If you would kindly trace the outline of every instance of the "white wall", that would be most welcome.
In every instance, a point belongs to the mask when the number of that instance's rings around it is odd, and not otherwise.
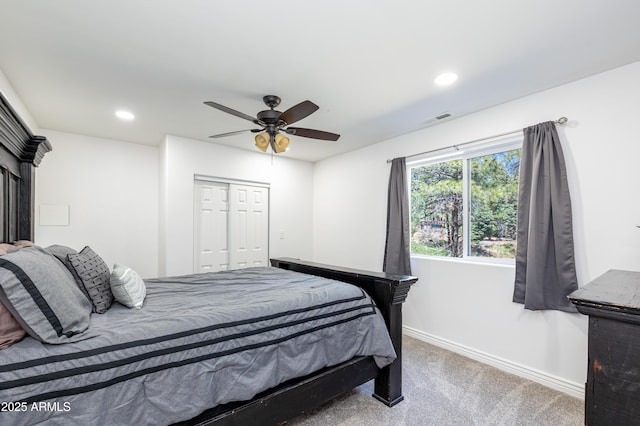
[[[23,103],[2,71],[0,69],[0,92],[32,133],[37,135],[39,131],[39,127]]]
[[[144,277],[186,274],[193,272],[193,181],[196,174],[225,178],[270,183],[270,257],[285,256],[312,259],[312,179],[313,167],[311,163],[234,149],[168,135],[160,148],[44,130],[40,133],[49,138],[54,150],[47,154],[36,172],[36,223],[35,242],[40,245],[61,244],[79,249],[89,244],[110,266],[117,262],[131,266]],[[70,226],[40,226],[38,210],[41,204],[68,205],[70,209]]]
[[[158,226],[158,149],[155,147],[46,130],[42,130],[40,134],[47,137],[54,149],[46,155],[36,171],[35,242],[40,245],[62,244],[80,250],[86,245],[91,246],[111,267],[117,262],[130,266],[144,277],[157,276]],[[40,207],[44,205],[69,206],[69,226],[40,226]]]
[[[270,257],[285,256],[312,259],[312,211],[313,165],[307,162],[201,142],[168,135],[161,146],[161,208],[160,233],[161,249],[159,255],[159,275],[178,275],[193,272],[193,192],[194,174],[222,178],[266,183],[270,184]],[[280,239],[280,231],[284,232],[284,239]]]
[[[578,282],[583,285],[610,269],[640,270],[640,201],[636,187],[640,179],[640,146],[635,125],[640,114],[640,62],[630,65],[386,141],[367,148],[316,163],[314,174],[314,261],[375,270],[381,270],[385,236],[387,183],[389,168],[386,160],[510,131],[563,116],[569,117],[569,123],[558,128],[567,164],[569,184],[572,196]],[[404,323],[413,334],[458,350],[486,357],[513,370],[520,368],[549,382],[557,381],[557,388],[580,394],[586,377],[587,349],[587,319],[581,315],[558,312],[531,312],[512,302],[514,267],[415,257],[412,261],[413,274],[419,277],[404,306]]]

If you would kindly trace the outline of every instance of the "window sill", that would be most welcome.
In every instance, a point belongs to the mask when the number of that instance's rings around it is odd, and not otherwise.
[[[515,267],[515,260],[511,259],[487,259],[467,257],[461,258],[457,258],[434,256],[411,254],[410,258],[413,260],[424,260],[455,263],[460,264],[485,265],[489,266],[502,267],[514,269]]]

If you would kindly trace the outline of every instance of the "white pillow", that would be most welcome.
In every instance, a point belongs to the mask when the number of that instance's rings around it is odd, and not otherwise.
[[[130,308],[141,309],[144,299],[146,295],[146,287],[144,282],[136,272],[127,266],[115,264],[110,276],[110,284],[111,290],[116,300],[120,303]]]

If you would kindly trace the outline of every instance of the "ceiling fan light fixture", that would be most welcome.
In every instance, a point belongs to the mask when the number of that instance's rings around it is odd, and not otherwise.
[[[264,132],[256,135],[254,139],[255,139],[255,146],[260,150],[263,152],[267,152],[266,151],[269,146],[269,141],[270,137],[268,133]]]
[[[294,135],[306,138],[331,141],[337,141],[341,135],[328,132],[306,128],[286,127],[305,118],[320,108],[312,102],[307,100],[297,104],[283,112],[273,109],[280,104],[280,98],[274,95],[263,96],[263,101],[270,109],[258,112],[255,118],[215,102],[209,101],[204,102],[205,105],[251,122],[261,127],[260,129],[250,129],[230,132],[208,136],[212,138],[218,138],[230,136],[249,131],[257,134],[254,138],[256,147],[264,153],[271,147],[274,153],[281,153],[287,151],[290,141],[284,134]]]
[[[288,148],[290,141],[290,139],[280,134],[276,134],[274,143],[273,147],[276,153],[280,153],[285,152]]]

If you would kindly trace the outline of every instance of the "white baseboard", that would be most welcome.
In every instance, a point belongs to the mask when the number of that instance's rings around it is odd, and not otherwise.
[[[490,365],[501,370],[538,383],[548,387],[578,398],[584,400],[584,385],[551,375],[511,361],[441,338],[407,326],[403,326],[403,334],[442,348],[459,354],[485,364]]]

